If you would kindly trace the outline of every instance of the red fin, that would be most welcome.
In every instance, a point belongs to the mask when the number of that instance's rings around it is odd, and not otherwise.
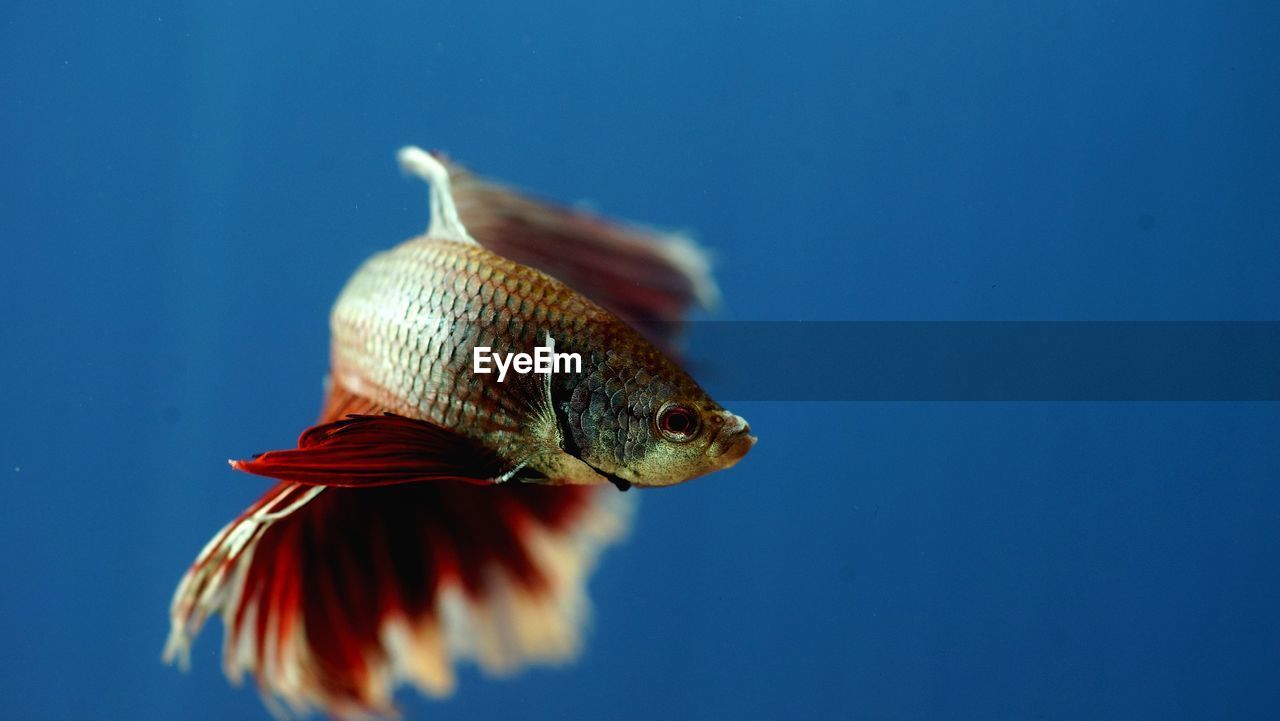
[[[174,599],[168,657],[183,659],[206,617],[221,613],[225,629],[224,666],[233,681],[251,673],[267,699],[279,699],[295,714],[316,708],[339,718],[391,713],[394,684],[407,680],[432,696],[448,695],[455,685],[455,662],[468,658],[492,674],[505,674],[525,664],[563,662],[577,654],[589,606],[584,586],[599,551],[624,531],[629,497],[608,487],[546,486],[512,483],[488,486],[443,482],[368,488],[326,488],[281,484],[213,539],[188,573]]]
[[[473,174],[441,157],[449,169],[452,191],[462,221],[472,236],[487,249],[553,276],[625,320],[664,349],[672,351],[686,313],[694,306],[711,307],[718,301],[718,291],[711,276],[706,254],[686,236],[620,224],[583,212],[541,202]]]
[[[248,461],[232,461],[231,465],[238,470],[300,484],[342,487],[372,487],[429,481],[456,481],[487,485],[503,472],[503,463],[496,455],[465,437],[431,423],[392,414],[352,415],[344,419],[312,427],[301,435],[297,448],[263,453]]]
[[[220,614],[225,629],[223,670],[234,682],[253,675],[268,704],[281,716],[319,710],[337,718],[367,718],[370,713],[391,714],[394,685],[407,680],[431,696],[447,696],[454,687],[456,662],[471,659],[488,673],[503,674],[527,664],[561,662],[575,656],[590,606],[585,587],[598,552],[625,532],[631,498],[607,487],[526,485],[518,483],[487,485],[445,481],[348,489],[281,482],[224,528],[206,545],[179,584],[172,601],[165,658],[187,666],[192,645],[208,617]],[[413,437],[404,450],[418,461],[425,441],[397,416],[371,416],[383,423],[358,419],[325,424],[303,434],[300,451],[338,448],[350,441],[353,452],[366,432],[391,426]],[[377,413],[383,409],[334,385],[325,403],[324,422],[350,412]]]

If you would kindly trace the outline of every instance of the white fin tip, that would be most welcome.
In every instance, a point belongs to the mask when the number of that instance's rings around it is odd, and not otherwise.
[[[426,234],[432,237],[447,238],[467,243],[478,244],[467,231],[461,220],[451,192],[449,173],[447,169],[440,161],[424,150],[416,146],[405,146],[398,151],[397,159],[403,171],[422,179],[429,184],[430,208],[431,220]]]

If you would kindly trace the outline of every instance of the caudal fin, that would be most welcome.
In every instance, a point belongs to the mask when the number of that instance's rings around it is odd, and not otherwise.
[[[186,663],[190,647],[207,616],[219,614],[224,622],[224,669],[233,682],[251,674],[266,698],[279,700],[296,713],[318,709],[341,716],[391,712],[392,691],[397,682],[409,681],[429,695],[444,696],[454,689],[454,662],[470,658],[488,673],[505,674],[526,664],[563,662],[576,656],[590,606],[584,587],[598,551],[623,533],[626,515],[618,505],[628,499],[611,488],[514,484],[483,486],[444,482],[352,489],[280,485],[213,539],[185,577],[174,597],[166,658]]]
[[[210,540],[181,581],[171,604],[171,630],[164,657],[186,666],[193,642],[209,616],[220,615],[224,626],[224,670],[234,682],[250,674],[272,707],[301,714],[314,709],[343,717],[392,713],[392,693],[398,682],[410,682],[429,695],[442,696],[453,691],[455,662],[469,659],[491,674],[505,674],[527,664],[563,662],[576,656],[590,608],[584,585],[600,550],[623,535],[629,497],[608,487],[547,486],[512,483],[482,485],[438,475],[430,480],[346,487],[281,482]],[[320,452],[364,468],[362,435],[381,422],[369,415],[366,421],[334,426],[302,438]],[[313,455],[262,455],[257,471],[297,471],[300,458],[307,476],[314,481]],[[330,402],[330,410],[375,410],[366,406]],[[335,431],[346,433],[338,450],[325,446]],[[322,472],[319,483],[335,480]]]

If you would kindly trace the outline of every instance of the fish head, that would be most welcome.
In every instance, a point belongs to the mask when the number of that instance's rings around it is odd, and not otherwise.
[[[721,407],[680,370],[672,380],[646,379],[645,374],[633,375],[623,384],[603,383],[571,405],[580,412],[569,412],[570,430],[577,446],[578,456],[596,469],[640,487],[669,486],[733,466],[747,454],[757,441],[745,419]]]
[[[672,485],[733,466],[749,452],[757,440],[745,419],[712,403],[701,403],[691,400],[670,399],[661,404],[650,420],[652,443],[646,454],[622,466],[616,474],[639,486],[653,486]]]

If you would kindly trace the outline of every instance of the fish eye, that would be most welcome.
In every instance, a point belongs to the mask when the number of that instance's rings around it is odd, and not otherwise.
[[[686,442],[693,439],[699,431],[699,416],[696,410],[689,406],[673,402],[668,402],[659,411],[656,417],[657,426],[664,438],[674,442]]]

